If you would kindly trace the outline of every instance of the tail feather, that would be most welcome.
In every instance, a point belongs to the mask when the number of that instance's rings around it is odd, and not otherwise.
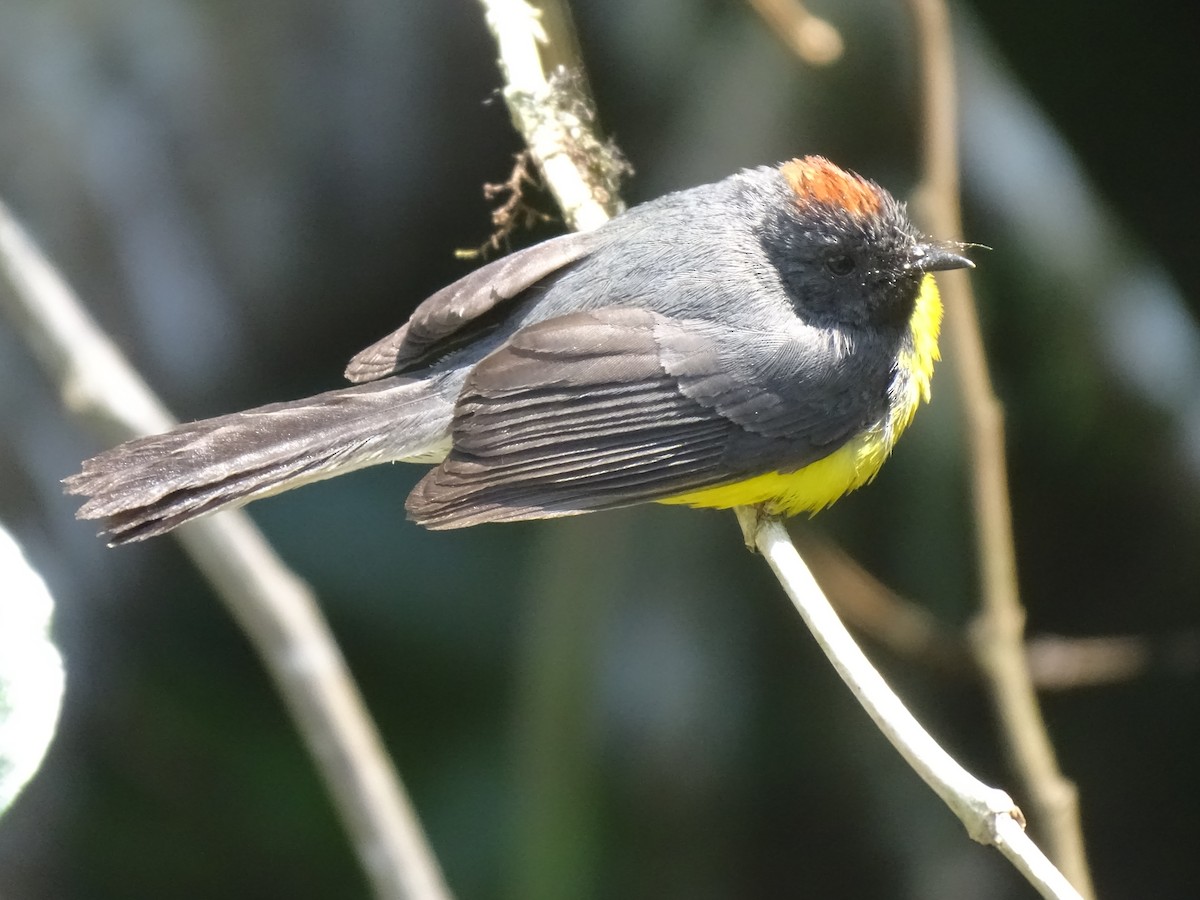
[[[395,378],[183,425],[165,434],[135,439],[85,461],[80,472],[64,480],[65,492],[88,498],[76,515],[81,519],[102,521],[104,535],[115,545],[161,534],[197,517],[228,506],[238,505],[307,483],[382,462],[434,455],[448,432],[453,400],[443,379],[419,381]]]

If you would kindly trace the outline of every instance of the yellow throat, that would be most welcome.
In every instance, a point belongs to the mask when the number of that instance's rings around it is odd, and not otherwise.
[[[930,400],[930,383],[935,362],[939,359],[938,339],[943,310],[937,286],[931,273],[923,278],[910,322],[911,343],[898,355],[897,364],[902,375],[900,388],[885,416],[829,455],[793,472],[771,472],[741,481],[678,495],[658,502],[699,507],[729,508],[734,506],[764,504],[769,513],[789,516],[805,511],[814,513],[830,505],[843,495],[868,483],[875,477],[899,437],[911,422],[921,401]]]

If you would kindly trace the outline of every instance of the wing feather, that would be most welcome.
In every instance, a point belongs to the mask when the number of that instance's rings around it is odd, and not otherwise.
[[[594,233],[573,233],[546,241],[489,263],[433,294],[418,306],[406,324],[356,355],[347,366],[345,377],[354,383],[373,381],[407,369],[426,360],[446,345],[455,346],[472,325],[479,326],[482,320],[535,284],[590,254],[598,242]]]
[[[553,517],[671,497],[773,471],[791,471],[827,455],[864,426],[876,410],[856,368],[839,364],[838,348],[809,333],[735,331],[704,320],[674,319],[645,309],[609,308],[575,313],[527,326],[475,366],[459,397],[452,427],[452,450],[416,487],[406,503],[411,517],[429,528],[451,528],[484,522]]]
[[[415,520],[432,527],[454,527],[478,522],[561,515],[660,497],[721,479],[723,452],[736,425],[679,392],[677,381],[661,365],[654,327],[664,318],[647,310],[606,310],[578,313],[530,326],[476,366],[460,396],[453,426],[453,448],[446,460],[427,475],[409,497],[408,508]]]

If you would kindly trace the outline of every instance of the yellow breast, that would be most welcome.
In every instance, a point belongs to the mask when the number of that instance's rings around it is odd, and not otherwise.
[[[871,481],[889,455],[896,441],[910,423],[921,401],[930,400],[930,382],[935,362],[939,359],[938,340],[942,315],[942,305],[933,275],[925,274],[910,322],[911,344],[898,357],[898,367],[908,376],[901,379],[900,388],[885,416],[827,456],[793,472],[771,472],[735,483],[707,488],[665,499],[659,502],[700,507],[728,508],[733,506],[764,504],[771,514],[794,515],[803,511],[816,512],[830,505],[843,495]]]

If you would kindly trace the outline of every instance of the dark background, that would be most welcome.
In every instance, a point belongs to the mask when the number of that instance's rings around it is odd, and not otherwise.
[[[356,473],[251,507],[279,551],[316,589],[459,897],[632,897],[1013,898],[1033,895],[995,852],[976,846],[887,746],[841,687],[761,562],[744,552],[731,515],[653,507],[556,522],[428,534],[403,521],[402,501],[421,470],[400,465]],[[469,269],[451,251],[480,244],[490,231],[481,184],[504,179],[519,143],[494,92],[500,81],[478,7],[465,0],[381,0],[226,3],[195,0],[11,0],[0,7],[0,190],[121,346],[180,417],[195,418],[337,386],[346,359],[400,323],[418,300]],[[1021,584],[1032,635],[1141,635],[1152,655],[1144,672],[1116,684],[1047,693],[1044,708],[1066,773],[1078,781],[1097,886],[1102,897],[1194,898],[1200,885],[1197,737],[1200,732],[1200,341],[1197,312],[1194,28],[1186,5],[1157,0],[1132,8],[1015,2],[957,6],[967,238],[990,245],[975,278],[996,387],[1005,401]],[[249,648],[171,540],[107,551],[56,484],[103,444],[66,419],[26,350],[0,322],[0,515],[52,587],[69,685],[59,734],[42,771],[0,825],[0,898],[359,897],[367,891],[306,755]],[[814,4],[842,30],[848,51],[834,68],[801,66],[740,2],[580,0],[573,5],[602,122],[638,170],[624,191],[631,203],[754,165],[819,151],[907,195],[917,176],[912,42],[901,3]],[[978,590],[953,354],[949,347],[934,396],[876,484],[796,531],[834,538],[882,580],[959,629],[973,617]],[[874,648],[873,654],[931,729],[976,773],[1019,794],[981,687]]]

